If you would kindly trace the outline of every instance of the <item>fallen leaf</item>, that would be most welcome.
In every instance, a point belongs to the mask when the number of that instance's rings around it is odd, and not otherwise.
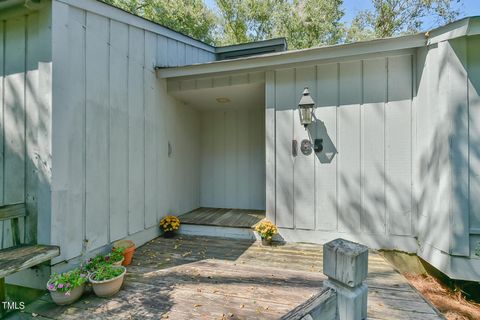
[[[195,304],[194,306],[195,308],[203,306],[200,304]]]

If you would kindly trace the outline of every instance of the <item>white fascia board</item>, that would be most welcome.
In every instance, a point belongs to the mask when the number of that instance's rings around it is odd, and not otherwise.
[[[288,51],[228,60],[217,61],[200,64],[181,67],[163,68],[158,68],[158,75],[162,78],[170,78],[212,74],[226,72],[232,72],[244,70],[265,68],[272,67],[280,67],[284,65],[317,61],[376,53],[421,47],[426,45],[426,39],[423,33],[414,35],[361,42],[323,47]]]
[[[469,36],[473,35],[480,34],[480,19],[479,15],[474,17],[468,17],[451,23],[428,32],[429,38],[427,44],[430,45],[438,43],[444,41],[446,41],[465,36]]]
[[[470,19],[469,27],[467,33],[468,36],[479,35],[480,33],[480,17],[474,17]]]
[[[120,9],[97,0],[52,0],[59,2],[91,12],[120,22],[146,30],[184,43],[204,50],[215,54],[215,47],[209,45],[203,42],[177,32],[153,22]]]

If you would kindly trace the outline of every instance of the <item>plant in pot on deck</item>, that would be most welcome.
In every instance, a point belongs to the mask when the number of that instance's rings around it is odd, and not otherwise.
[[[163,232],[163,236],[166,238],[170,238],[174,237],[176,231],[179,229],[180,225],[180,221],[177,216],[169,215],[163,218],[160,222],[160,228],[161,228]]]
[[[272,240],[274,235],[278,233],[278,230],[275,224],[268,220],[265,219],[261,221],[255,226],[255,231],[259,234],[262,240],[262,244],[265,245],[271,245]]]
[[[67,272],[59,274],[55,273],[52,275],[47,283],[47,288],[49,291],[52,299],[56,304],[61,305],[71,304],[80,298],[84,291],[85,284],[87,281],[87,275],[82,270],[77,268]]]
[[[117,266],[121,266],[124,260],[124,256],[125,248],[113,248],[111,253],[107,254],[104,258],[105,261],[110,263],[113,265]]]
[[[124,259],[121,265],[126,266],[130,265],[131,262],[136,248],[135,244],[133,241],[124,239],[125,240],[120,240],[115,242],[113,245],[112,253],[115,252],[119,252],[123,249],[122,253],[124,257]]]
[[[100,297],[109,297],[117,293],[120,289],[123,283],[126,270],[125,266],[116,266],[109,264],[102,264],[89,276],[89,280],[92,285],[95,294]]]

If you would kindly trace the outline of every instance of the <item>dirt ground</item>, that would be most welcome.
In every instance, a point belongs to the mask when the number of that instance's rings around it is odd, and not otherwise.
[[[455,291],[446,286],[433,277],[428,275],[416,275],[404,273],[404,275],[413,286],[419,291],[434,305],[439,309],[448,320],[475,320],[480,319],[480,304],[465,299],[463,293],[459,290]]]

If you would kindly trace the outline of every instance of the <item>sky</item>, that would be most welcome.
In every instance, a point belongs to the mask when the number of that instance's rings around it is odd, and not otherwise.
[[[371,8],[371,0],[344,0],[343,6],[345,9],[345,15],[342,20],[347,23],[351,21],[358,11]],[[480,16],[480,0],[461,0],[460,8],[461,12],[459,19],[468,16]],[[427,31],[435,27],[437,27],[436,22],[434,19],[427,17],[424,21],[423,31]],[[207,5],[208,6],[213,9],[216,9],[215,0],[204,0]]]

